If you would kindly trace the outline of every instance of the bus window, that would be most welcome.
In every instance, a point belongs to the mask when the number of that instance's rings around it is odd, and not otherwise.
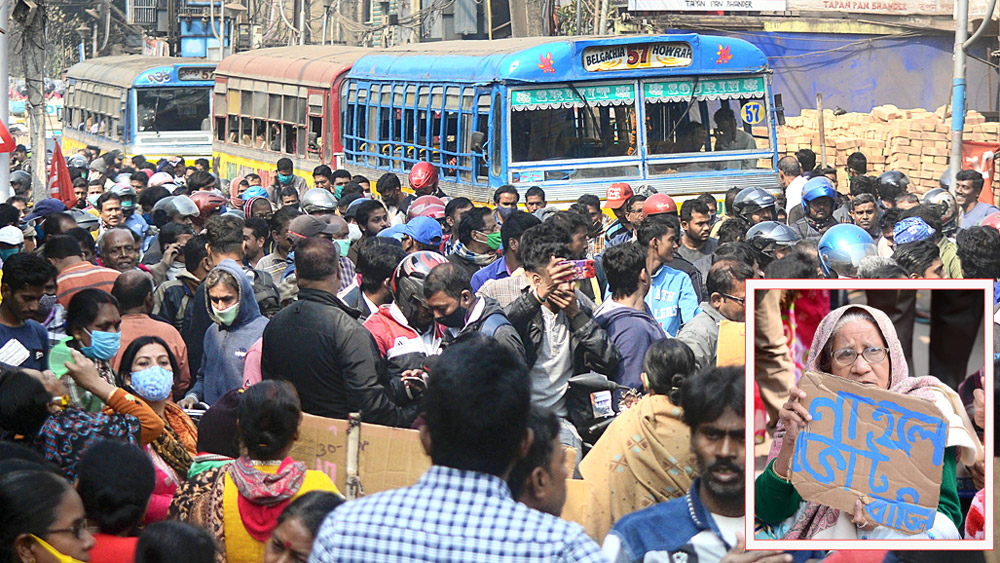
[[[297,136],[296,127],[292,125],[286,124],[284,127],[284,152],[288,154],[295,154],[297,146]]]
[[[620,106],[596,106],[591,104],[587,107],[579,107],[525,110],[511,112],[511,162],[526,162],[552,160],[635,156],[635,137],[634,133],[635,115],[634,105]]]
[[[275,121],[281,120],[282,101],[280,95],[276,94],[269,94],[268,114],[267,115],[268,119]]]
[[[192,131],[202,130],[202,122],[205,116],[209,114],[210,98],[210,87],[169,87],[167,88],[149,88],[137,89],[136,97],[139,132]]]
[[[231,115],[228,118],[228,142],[236,144],[239,142],[239,117]]]
[[[254,135],[253,148],[267,150],[267,145],[266,141],[267,135],[267,122],[262,119],[254,119]]]
[[[216,132],[215,139],[221,142],[225,142],[226,138],[225,135],[225,131],[226,117],[216,117],[215,122]]]
[[[254,136],[253,131],[253,119],[250,117],[241,117],[241,123],[240,144],[244,146],[252,146]]]

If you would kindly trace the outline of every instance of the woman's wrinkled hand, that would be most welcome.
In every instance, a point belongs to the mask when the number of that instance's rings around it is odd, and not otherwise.
[[[874,529],[878,524],[870,521],[869,521],[864,511],[864,505],[860,499],[856,499],[854,514],[852,521],[859,529],[869,531]]]
[[[794,442],[798,433],[812,418],[805,406],[800,402],[806,398],[806,393],[802,390],[793,386],[789,391],[789,399],[782,406],[779,412],[779,421],[782,421],[786,431],[785,440],[790,440]]]

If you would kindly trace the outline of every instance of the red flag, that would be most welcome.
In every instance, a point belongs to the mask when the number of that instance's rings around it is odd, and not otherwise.
[[[57,142],[54,149],[50,166],[48,182],[48,189],[50,197],[58,199],[64,202],[68,208],[75,206],[77,198],[74,193],[72,182],[66,161],[62,153],[59,143]]]
[[[983,175],[984,185],[978,200],[991,205],[995,205],[994,186],[992,186],[992,180],[994,176],[994,169],[995,155],[1000,154],[1000,146],[993,143],[963,141],[962,146],[963,157],[962,162],[962,169],[973,169]]]

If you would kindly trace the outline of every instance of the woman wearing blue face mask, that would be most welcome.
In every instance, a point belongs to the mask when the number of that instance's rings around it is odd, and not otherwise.
[[[88,412],[99,412],[104,405],[101,401],[64,376],[67,372],[63,362],[71,360],[71,350],[77,350],[95,363],[102,378],[111,385],[117,385],[115,374],[110,363],[119,350],[121,339],[120,326],[121,322],[117,300],[109,293],[96,289],[86,289],[77,293],[70,301],[66,314],[66,337],[54,346],[50,352],[49,365],[56,376],[64,379],[68,388],[71,404]]]
[[[123,388],[144,400],[164,423],[165,431],[158,439],[145,447],[153,463],[156,475],[155,486],[144,517],[146,523],[165,519],[169,505],[179,484],[185,480],[197,450],[197,427],[186,413],[171,400],[171,391],[175,381],[175,374],[179,373],[178,362],[165,342],[157,336],[142,336],[133,341],[125,350],[121,358],[119,382]]]

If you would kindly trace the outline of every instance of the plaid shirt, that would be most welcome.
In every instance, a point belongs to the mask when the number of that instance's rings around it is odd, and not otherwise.
[[[318,532],[310,559],[310,563],[355,562],[526,562],[605,562],[606,558],[579,525],[529,508],[513,500],[507,484],[496,476],[435,465],[430,468],[414,486],[380,493],[344,504],[331,513]]]

